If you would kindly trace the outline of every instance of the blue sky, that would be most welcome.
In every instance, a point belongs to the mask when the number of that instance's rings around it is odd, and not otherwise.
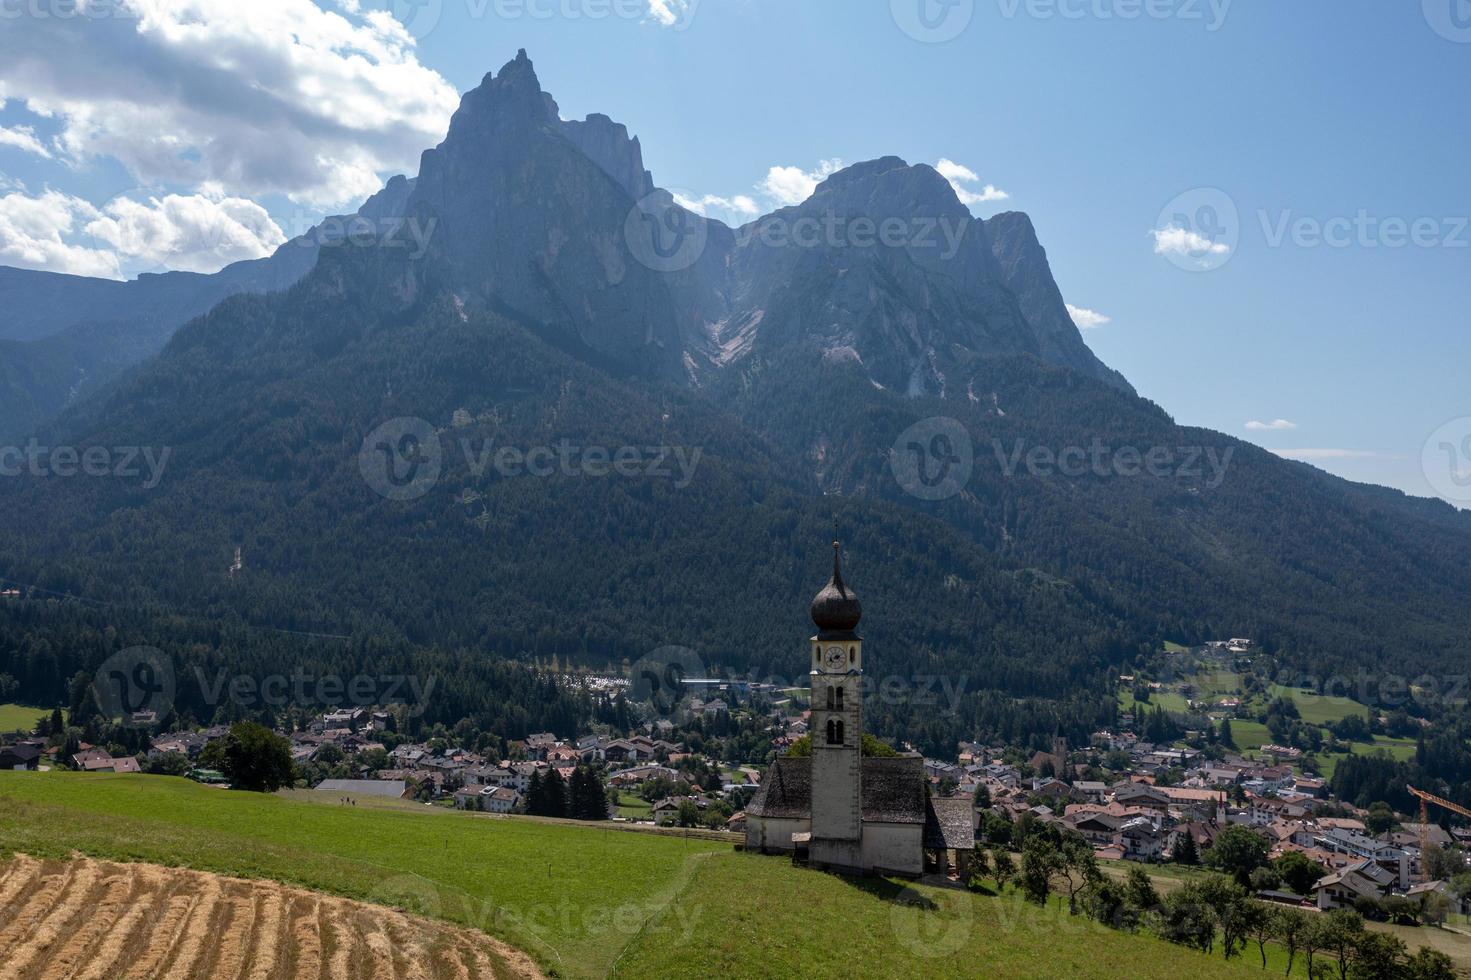
[[[800,190],[825,161],[852,163],[891,153],[915,162],[951,161],[975,174],[961,189],[997,188],[1007,199],[972,204],[978,216],[1016,208],[1032,215],[1069,303],[1108,319],[1084,334],[1098,354],[1182,422],[1223,430],[1347,477],[1471,504],[1471,491],[1448,479],[1459,466],[1471,477],[1471,226],[1471,127],[1466,126],[1466,93],[1471,90],[1471,0],[952,0],[547,0],[323,0],[305,16],[310,0],[171,0],[191,16],[170,18],[160,0],[113,0],[115,17],[36,17],[50,0],[1,0],[0,59],[0,183],[0,263],[125,276],[157,268],[208,269],[267,248],[328,212],[349,210],[364,188],[414,164],[418,150],[437,141],[458,93],[526,48],[567,118],[604,111],[639,135],[656,182],[692,197],[745,198],[764,211]],[[916,27],[922,2],[935,34]]]

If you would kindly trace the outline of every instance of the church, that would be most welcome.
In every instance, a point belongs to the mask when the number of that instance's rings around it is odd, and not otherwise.
[[[967,799],[931,799],[922,758],[915,753],[888,759],[862,756],[863,641],[857,630],[862,615],[859,600],[842,579],[840,543],[834,542],[832,579],[811,602],[811,617],[817,631],[810,641],[810,757],[777,757],[747,808],[746,848],[764,853],[788,853],[811,866],[847,874],[881,874],[914,877],[945,866],[941,854],[969,855],[974,839],[971,805]]]

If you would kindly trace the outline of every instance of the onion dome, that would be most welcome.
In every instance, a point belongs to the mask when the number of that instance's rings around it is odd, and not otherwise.
[[[858,598],[843,582],[840,564],[840,543],[836,541],[832,544],[834,550],[832,579],[813,599],[810,611],[811,617],[822,638],[846,637],[851,635],[861,620],[861,608]]]

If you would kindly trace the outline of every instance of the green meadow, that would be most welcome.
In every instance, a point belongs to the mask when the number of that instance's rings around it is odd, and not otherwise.
[[[51,709],[27,706],[16,704],[0,704],[0,732],[29,731],[35,727],[39,719],[50,714]]]
[[[650,819],[652,815],[652,804],[642,798],[635,793],[625,791],[619,793],[618,804],[618,815],[630,820],[643,820]]]
[[[282,882],[386,904],[482,929],[530,953],[549,974],[567,977],[885,977],[898,976],[1241,977],[1262,975],[1254,953],[1229,963],[1140,935],[1116,933],[1067,914],[1057,902],[1044,909],[1024,904],[1012,893],[996,896],[881,879],[851,880],[793,867],[787,859],[737,853],[728,842],[457,812],[408,804],[347,806],[287,796],[262,796],[208,788],[180,779],[134,775],[0,772],[0,849],[58,858],[77,851],[101,858],[146,861]]]
[[[1274,685],[1270,691],[1272,698],[1284,698],[1295,703],[1303,721],[1313,725],[1325,726],[1342,720],[1352,714],[1368,717],[1371,713],[1370,707],[1348,698],[1321,695],[1311,691]]]
[[[603,976],[653,913],[666,905],[705,855],[731,847],[713,842],[459,813],[431,808],[347,806],[212,789],[182,779],[133,775],[0,772],[0,845],[7,851],[62,858],[74,850],[107,859],[147,861],[246,877],[270,879],[403,908],[480,928],[530,953],[546,971],[569,977]]]

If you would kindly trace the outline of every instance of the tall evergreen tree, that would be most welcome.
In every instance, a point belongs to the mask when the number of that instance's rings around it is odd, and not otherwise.
[[[556,768],[551,768],[542,783],[545,811],[542,815],[550,817],[564,818],[568,816],[568,799],[567,784]]]
[[[526,798],[527,812],[532,815],[545,815],[545,794],[541,777],[539,772],[533,772],[529,782]]]
[[[590,767],[580,766],[574,771],[571,781],[570,804],[570,815],[577,819],[594,821],[607,819],[608,806],[606,792],[598,775]]]

